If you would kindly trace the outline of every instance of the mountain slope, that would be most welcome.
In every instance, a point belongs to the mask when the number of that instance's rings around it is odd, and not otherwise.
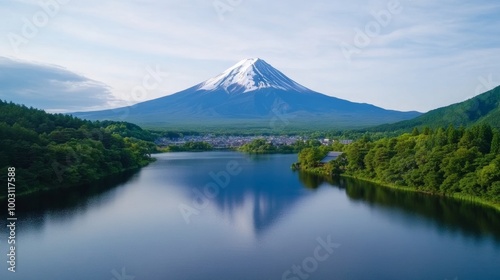
[[[467,126],[475,124],[486,123],[494,127],[500,127],[500,86],[465,101],[430,111],[416,118],[399,122],[392,124],[382,125],[374,128],[371,130],[382,131],[407,130],[417,127],[423,127],[427,126],[432,128],[439,127],[445,127],[450,125],[459,126]]]
[[[104,111],[75,113],[76,116],[92,120],[102,120],[106,119],[126,121],[149,127],[204,128],[245,128],[268,129],[283,128],[294,129],[343,128],[360,127],[398,121],[412,118],[421,114],[417,112],[401,112],[383,109],[372,105],[351,102],[322,94],[311,90],[295,82],[261,59],[253,59],[242,60],[232,67],[215,77],[178,93],[171,95],[137,104],[130,107]]]

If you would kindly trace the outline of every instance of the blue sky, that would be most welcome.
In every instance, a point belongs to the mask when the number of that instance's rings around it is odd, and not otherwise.
[[[106,108],[128,105],[180,91],[214,76],[244,58],[260,57],[302,85],[322,93],[353,101],[369,103],[389,109],[425,111],[467,99],[500,84],[500,1],[422,0],[297,1],[231,0],[100,1],[94,0],[12,0],[2,2],[0,9],[0,98],[58,112]],[[144,87],[144,80],[152,76],[152,80]]]

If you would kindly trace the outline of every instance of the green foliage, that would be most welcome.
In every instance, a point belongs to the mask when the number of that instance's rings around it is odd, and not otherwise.
[[[148,139],[151,134],[134,125],[121,122],[92,122],[61,114],[48,114],[43,111],[14,104],[0,101],[0,170],[7,170],[8,166],[16,167],[16,181],[19,193],[85,184],[125,170],[141,167],[151,162],[151,152],[155,150],[155,144],[137,138]],[[0,180],[5,181],[6,172],[1,172]],[[5,190],[1,190],[0,197],[5,196]]]
[[[239,151],[249,153],[263,154],[278,153],[296,153],[306,148],[311,147],[318,147],[322,144],[317,140],[313,140],[297,141],[291,145],[273,145],[272,143],[268,142],[264,139],[255,139],[249,143],[243,145],[237,150]]]
[[[346,147],[345,152],[349,154],[347,170],[354,172],[365,169],[365,163],[364,159],[367,155],[372,145],[372,143],[365,138],[364,138],[351,144]]]
[[[98,123],[101,127],[105,127],[105,131],[111,134],[118,134],[123,137],[127,137],[134,138],[146,141],[154,141],[157,137],[151,131],[145,130],[135,124],[124,122],[103,121]]]
[[[339,174],[346,169],[347,162],[345,156],[340,156],[337,160],[329,162],[325,164],[319,163],[327,154],[332,148],[331,146],[318,146],[314,145],[302,149],[298,155],[298,162],[293,165],[292,168],[297,169],[318,173],[331,175],[334,174]]]
[[[500,131],[492,129],[488,124],[479,124],[468,128],[455,128],[451,125],[446,129],[441,128],[433,129],[428,127],[421,130],[415,129],[410,133],[403,134],[396,137],[389,137],[373,140],[366,135],[351,144],[343,146],[306,148],[299,153],[299,163],[293,165],[294,168],[320,174],[333,175],[342,173],[349,176],[361,178],[392,186],[411,189],[428,193],[453,195],[486,201],[500,205]],[[341,151],[345,153],[335,161],[322,165],[318,163],[327,152],[334,150]]]
[[[337,176],[345,172],[347,167],[348,162],[347,161],[347,157],[345,153],[341,155],[338,158],[327,163],[323,167],[326,173],[335,176]]]
[[[268,142],[264,139],[255,139],[249,143],[242,145],[238,150],[243,152],[252,153],[276,153],[277,151],[277,147]]]
[[[402,187],[408,187],[424,192],[480,198],[495,203],[500,203],[499,186],[500,177],[499,130],[493,130],[488,124],[480,124],[466,129],[462,128],[456,129],[451,125],[445,130],[441,128],[435,129],[425,128],[421,134],[417,129],[410,134],[404,134],[397,137],[385,138],[374,141],[363,139],[357,141],[345,148],[348,164],[345,173],[351,176],[359,177],[390,185]]]
[[[173,146],[175,145],[168,146],[164,148],[158,149],[162,152],[178,152],[187,151],[196,152],[209,151],[213,150],[213,146],[211,144],[204,142],[191,142],[191,141],[179,146]]]
[[[436,109],[428,112],[416,118],[395,123],[378,126],[370,129],[372,131],[396,131],[400,130],[409,132],[414,128],[422,128],[426,127],[433,128],[445,127],[451,125],[455,127],[464,126],[471,126],[481,124],[485,124],[500,128],[500,87],[496,88],[463,102]]]
[[[301,166],[301,168],[306,168],[304,169],[316,167],[319,165],[319,161],[327,154],[325,152],[321,151],[321,149],[317,147],[310,147],[303,149],[298,155],[298,159]]]
[[[497,129],[497,131],[494,131],[494,134],[492,138],[491,149],[491,153],[495,154],[499,154],[500,152],[500,133]]]

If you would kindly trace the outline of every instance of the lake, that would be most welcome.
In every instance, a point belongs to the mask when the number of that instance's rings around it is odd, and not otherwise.
[[[297,155],[248,155],[235,152],[207,152],[203,153],[175,153],[155,155],[157,161],[138,171],[94,184],[83,190],[67,190],[35,196],[18,198],[17,249],[16,273],[7,272],[7,230],[0,230],[0,247],[3,258],[0,279],[100,279],[133,280],[178,279],[342,279],[500,279],[500,214],[494,210],[462,201],[393,190],[354,180],[343,179],[332,180],[292,171],[289,166],[297,159]],[[1,219],[6,220],[4,210]]]

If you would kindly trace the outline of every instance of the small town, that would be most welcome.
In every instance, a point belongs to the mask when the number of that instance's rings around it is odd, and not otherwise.
[[[210,134],[205,135],[187,136],[176,138],[171,138],[163,137],[156,140],[155,143],[159,146],[180,146],[190,142],[204,142],[210,144],[215,149],[226,149],[237,148],[256,139],[263,139],[275,146],[291,145],[295,142],[309,140],[309,138],[301,136],[226,136],[221,136]],[[337,140],[328,139],[316,139],[323,145],[328,145],[332,144]],[[350,144],[354,140],[347,139],[345,140],[338,140],[343,144]]]

